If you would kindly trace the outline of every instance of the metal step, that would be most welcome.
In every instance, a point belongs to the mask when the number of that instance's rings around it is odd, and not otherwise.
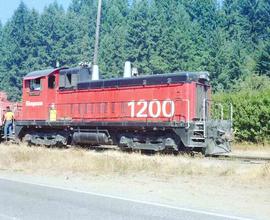
[[[204,132],[203,128],[202,130],[200,129],[196,129],[192,131],[195,132]]]
[[[195,125],[204,125],[204,122],[195,122]]]
[[[205,140],[205,138],[203,137],[191,137],[192,140]]]

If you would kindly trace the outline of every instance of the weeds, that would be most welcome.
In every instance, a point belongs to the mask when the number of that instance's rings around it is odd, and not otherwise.
[[[180,175],[187,176],[215,176],[235,177],[239,179],[257,180],[259,179],[263,180],[267,179],[270,180],[270,164],[242,164],[237,161],[222,161],[201,157],[193,157],[186,155],[177,156],[169,155],[156,155],[152,156],[142,155],[138,153],[127,153],[115,151],[108,151],[98,152],[91,150],[71,148],[73,149],[53,149],[42,147],[28,147],[24,145],[8,145],[0,144],[0,169],[5,170],[20,171],[34,173],[39,172],[51,174],[61,174],[70,173],[83,176],[100,175],[121,175],[146,174],[151,176],[164,178],[175,177]]]

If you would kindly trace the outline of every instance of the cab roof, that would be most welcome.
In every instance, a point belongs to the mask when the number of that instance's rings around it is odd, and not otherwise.
[[[64,68],[57,68],[53,69],[48,69],[36,71],[31,72],[26,75],[23,79],[26,80],[36,79],[38,78],[45,77],[51,74],[56,71],[63,69]]]

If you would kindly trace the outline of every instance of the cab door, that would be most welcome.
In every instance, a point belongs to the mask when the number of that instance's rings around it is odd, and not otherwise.
[[[46,88],[45,84],[46,78],[44,77],[40,77],[36,78],[28,79],[24,80],[23,89],[23,120],[44,120],[45,118],[46,110],[45,112],[46,100]]]
[[[46,97],[46,103],[47,119],[50,120],[51,110],[55,110],[56,112],[56,94],[57,88],[56,75],[53,73],[46,77],[47,90]]]

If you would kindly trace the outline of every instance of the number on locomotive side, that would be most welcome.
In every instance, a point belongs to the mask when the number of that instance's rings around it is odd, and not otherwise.
[[[168,118],[173,117],[175,113],[175,106],[174,102],[170,100],[162,101],[154,100],[149,102],[142,100],[137,102],[133,101],[128,103],[128,106],[131,107],[131,117],[145,118],[148,117],[157,118],[161,116]],[[135,108],[138,109],[139,109],[137,113],[135,113]]]
[[[142,118],[146,118],[147,116],[148,115],[144,112],[146,112],[148,105],[147,107],[147,102],[143,101],[141,101],[137,102],[137,105],[140,106],[141,106],[141,107],[137,114],[137,117]]]

